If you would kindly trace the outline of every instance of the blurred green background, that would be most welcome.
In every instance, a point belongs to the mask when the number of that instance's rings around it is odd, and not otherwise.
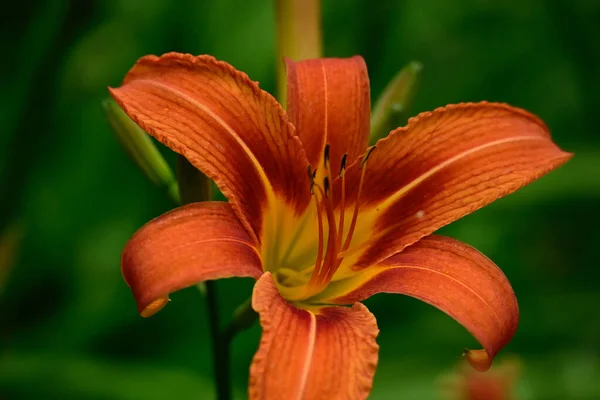
[[[4,232],[0,244],[0,399],[195,399],[212,397],[210,349],[204,300],[194,287],[172,295],[172,303],[150,320],[139,317],[132,297],[119,272],[120,251],[131,234],[146,221],[173,207],[164,194],[150,184],[122,151],[104,119],[101,106],[108,85],[116,86],[139,56],[174,51],[212,54],[244,71],[273,93],[276,67],[273,6],[270,1],[134,0],[27,0],[3,5],[2,30],[3,59],[0,146],[0,232]],[[363,55],[369,67],[374,100],[394,73],[411,59],[424,63],[423,80],[413,106],[413,114],[453,102],[485,100],[508,102],[536,113],[547,122],[558,145],[577,154],[568,164],[526,188],[443,229],[443,233],[472,244],[499,264],[512,282],[521,306],[521,323],[516,336],[498,358],[516,353],[523,365],[517,388],[520,399],[600,399],[599,242],[600,200],[600,1],[518,0],[391,1],[325,0],[323,7],[325,54],[331,56]],[[428,305],[401,296],[379,295],[367,301],[380,326],[380,360],[371,399],[439,399],[440,381],[456,366],[463,348],[478,345],[458,323]],[[260,328],[256,326],[236,338],[232,350],[232,371],[236,397],[245,398],[249,363],[258,344]],[[217,284],[224,317],[250,295],[253,281],[231,279]],[[171,163],[175,157],[164,151]]]

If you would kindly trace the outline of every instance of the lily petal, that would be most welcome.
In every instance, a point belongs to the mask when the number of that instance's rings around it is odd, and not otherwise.
[[[566,162],[573,155],[563,151],[552,142],[546,125],[538,118],[526,111],[503,104],[482,102],[452,105],[422,114],[409,120],[408,126],[394,130],[387,139],[380,140],[369,158],[360,204],[365,216],[359,217],[359,223],[367,224],[370,231],[368,248],[357,262],[358,267],[375,264],[444,226],[524,186]],[[347,175],[350,198],[346,202],[352,202],[360,176],[359,164],[355,164],[348,169]]]
[[[234,210],[255,241],[260,242],[263,212],[275,203],[275,197],[281,198],[299,214],[310,203],[309,182],[306,174],[307,160],[301,143],[294,133],[294,128],[287,120],[286,114],[276,100],[240,71],[209,56],[194,56],[169,52],[161,57],[147,56],[140,59],[127,75],[122,86],[116,89],[110,89],[111,94],[128,115],[146,131],[176,152],[181,154],[216,183],[231,203]]]
[[[162,308],[167,302],[170,293],[206,280],[237,276],[259,278],[262,272],[261,261],[254,244],[244,227],[240,224],[228,202],[203,202],[189,204],[166,213],[143,226],[130,240],[123,251],[121,265],[123,276],[130,287],[136,300],[140,314],[144,317],[151,316]]]
[[[516,297],[507,278],[493,262],[472,247],[447,237],[431,235],[408,247],[403,251],[385,260],[378,265],[364,270],[358,276],[332,284],[321,301],[332,304],[348,304],[361,301],[379,292],[404,294],[417,298],[442,310],[460,323],[481,343],[485,350],[465,351],[465,355],[473,367],[482,371],[487,370],[498,351],[506,345],[515,334],[519,318],[519,312]]]
[[[344,59],[336,58],[315,59],[298,62],[286,59],[287,71],[287,85],[288,113],[306,150],[310,164],[323,176],[323,157],[325,144],[329,143],[332,173],[337,176],[343,154],[348,152],[348,161],[352,161],[365,151],[368,141],[370,125],[370,90],[368,74],[364,60],[359,56]]]
[[[250,399],[365,399],[370,392],[378,358],[378,346],[375,341],[378,331],[375,318],[364,305],[357,303],[350,308],[342,307],[326,307],[313,312],[297,308],[287,302],[279,295],[270,273],[265,273],[256,283],[253,295],[253,308],[259,313],[263,332],[259,348],[251,364],[249,395]]]

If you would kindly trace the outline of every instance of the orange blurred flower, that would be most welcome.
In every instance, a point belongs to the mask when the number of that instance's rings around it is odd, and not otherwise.
[[[520,364],[517,359],[514,358],[505,360],[488,372],[483,373],[461,366],[458,370],[458,374],[445,382],[444,389],[445,398],[449,400],[515,400],[515,389],[517,380],[520,373]]]

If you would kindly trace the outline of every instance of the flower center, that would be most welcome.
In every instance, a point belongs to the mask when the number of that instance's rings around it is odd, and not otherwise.
[[[347,158],[347,153],[342,157],[338,176],[340,180],[339,211],[339,217],[337,221],[333,199],[333,176],[331,170],[329,154],[329,143],[324,148],[324,161],[325,175],[321,184],[315,181],[316,171],[309,165],[307,172],[311,183],[310,190],[315,203],[318,235],[318,243],[315,263],[303,271],[299,271],[295,274],[298,281],[304,281],[301,286],[280,288],[283,296],[290,301],[303,301],[323,291],[331,281],[339,268],[350,245],[356,228],[359,211],[361,197],[368,159],[375,146],[369,148],[360,163],[360,180],[351,219],[346,233],[345,230],[346,190],[346,179],[345,174]],[[304,277],[311,272],[310,278],[307,283]],[[284,283],[287,279],[284,277],[279,283]],[[327,228],[325,228],[325,218],[327,223]]]

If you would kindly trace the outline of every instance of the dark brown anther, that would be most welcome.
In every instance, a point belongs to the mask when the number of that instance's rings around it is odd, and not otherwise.
[[[360,167],[362,168],[366,163],[371,154],[376,148],[376,146],[373,146],[369,148],[368,147],[367,151],[363,157],[362,161],[361,159]]]
[[[314,171],[312,170],[312,166],[309,164],[307,168],[307,172],[310,183],[310,193],[313,194],[314,194],[314,184],[315,186],[314,178],[316,174],[316,170]]]
[[[341,161],[340,170],[339,174],[340,178],[343,177],[343,176],[346,166],[348,154],[346,153],[343,154]]]
[[[329,178],[326,176],[324,179],[324,193],[326,197],[329,195]]]
[[[328,163],[329,165],[330,149],[330,145],[328,144],[326,144],[324,150],[324,164],[327,168]]]

